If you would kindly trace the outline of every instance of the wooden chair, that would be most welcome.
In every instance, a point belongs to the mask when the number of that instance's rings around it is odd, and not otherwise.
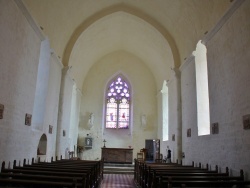
[[[143,161],[147,160],[146,159],[146,157],[147,149],[144,148],[139,150],[141,151],[139,152],[143,153]]]
[[[137,160],[140,161],[144,161],[144,153],[142,152],[138,152],[137,155]]]
[[[163,163],[163,156],[164,155],[160,154],[159,158],[155,159],[155,163]]]

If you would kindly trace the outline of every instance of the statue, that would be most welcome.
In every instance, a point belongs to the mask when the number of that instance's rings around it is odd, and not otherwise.
[[[141,124],[143,128],[144,126],[144,130],[147,124],[147,118],[145,114],[144,113],[141,117]]]
[[[91,129],[94,124],[94,114],[92,113],[90,113],[88,123],[89,129]]]

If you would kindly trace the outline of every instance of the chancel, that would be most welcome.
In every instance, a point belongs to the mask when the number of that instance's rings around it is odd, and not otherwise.
[[[151,168],[148,163],[156,163],[160,165],[180,165],[207,168],[213,171],[218,170],[248,181],[250,172],[249,149],[250,125],[250,76],[249,72],[250,68],[250,0],[157,0],[153,1],[137,0],[93,0],[89,1],[45,0],[0,0],[0,151],[0,162],[6,164],[5,170],[8,175],[6,179],[10,179],[18,165],[14,166],[14,171],[7,171],[13,168],[14,161],[21,166],[26,161],[24,167],[33,161],[54,163],[56,158],[61,161],[69,160],[74,169],[79,167],[73,163],[87,162],[102,168],[101,164],[121,165],[133,168],[143,162]],[[102,173],[92,179],[99,180]],[[163,186],[169,180],[163,179]],[[140,180],[140,171],[136,175]],[[138,156],[143,156],[138,163]],[[166,152],[171,150],[171,156]]]

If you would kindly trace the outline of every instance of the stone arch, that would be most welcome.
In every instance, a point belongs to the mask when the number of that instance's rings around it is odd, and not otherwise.
[[[66,66],[67,66],[69,61],[70,55],[76,42],[80,36],[87,28],[100,19],[104,17],[117,12],[122,11],[140,18],[149,24],[161,33],[168,43],[172,51],[175,67],[179,67],[181,63],[180,60],[179,53],[175,42],[173,38],[167,30],[156,20],[151,17],[145,13],[133,7],[128,6],[121,3],[121,4],[114,5],[102,10],[91,16],[86,20],[78,26],[78,28],[74,31],[67,44],[64,51],[62,63]]]

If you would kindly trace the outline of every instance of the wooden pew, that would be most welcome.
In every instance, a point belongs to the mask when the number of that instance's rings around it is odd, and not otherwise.
[[[75,161],[69,160],[64,160],[60,161],[56,161],[52,163],[43,162],[30,165],[24,165],[24,167],[32,168],[36,168],[41,170],[45,170],[42,168],[55,168],[57,169],[62,168],[75,171],[85,169],[91,168],[91,181],[92,179],[95,183],[96,184],[100,184],[103,178],[103,160],[97,161],[89,161],[79,160]]]
[[[142,187],[142,185],[141,180],[144,175],[144,169],[146,162],[135,159],[134,160],[134,180],[137,185]]]
[[[250,181],[244,181],[244,174],[242,169],[240,172],[240,176],[234,176],[236,177],[229,176],[229,170],[227,167],[225,173],[218,173],[218,166],[216,166],[215,170],[209,170],[208,165],[203,169],[201,168],[201,164],[199,164],[199,167],[194,167],[194,163],[188,166],[176,164],[152,163],[148,164],[144,162],[144,163],[139,162],[135,160],[135,173],[134,175],[136,183],[142,188],[164,188],[169,187],[167,188],[178,187],[234,187],[232,186],[242,187],[248,185],[250,185]]]
[[[16,186],[19,184],[22,185],[24,181],[26,181],[25,186],[30,185],[28,186],[33,186],[37,184],[33,181],[36,181],[44,185],[50,186],[49,185],[51,181],[51,186],[61,187],[90,187],[89,184],[91,185],[90,181],[90,177],[89,173],[72,173],[68,172],[48,171],[29,170],[19,169],[4,169],[2,164],[2,169],[0,174],[0,178],[2,183],[11,183]],[[28,181],[31,179],[29,179],[32,175],[32,181]],[[43,183],[40,182],[45,182]]]
[[[93,166],[95,168],[94,170],[98,176],[100,182],[103,178],[103,171],[104,165],[103,160],[98,161],[82,160],[62,160],[58,161],[53,161],[50,163],[46,162],[42,162],[34,164],[31,165],[37,167],[43,165],[41,166],[47,165],[45,166],[56,167],[59,165],[65,167],[71,167],[76,168],[76,164],[78,168],[79,167]]]
[[[171,187],[235,187],[233,186],[240,187],[244,187],[248,185],[250,185],[250,181],[245,181],[244,178],[244,174],[242,169],[240,172],[240,176],[234,176],[236,177],[230,176],[208,176],[200,177],[192,176],[180,177],[182,176],[177,177],[173,176],[169,176],[167,181],[162,177],[160,177],[159,184],[160,185],[156,187],[162,188],[165,187],[173,188]]]
[[[64,159],[53,161],[53,157],[51,160],[52,161],[51,163],[47,162],[32,163],[32,166],[37,166],[37,167],[42,165],[43,166],[49,166],[54,168],[58,168],[58,164],[61,167],[65,167],[70,168],[70,167],[74,169],[79,168],[84,168],[88,166],[92,166],[100,181],[103,179],[103,172],[104,164],[103,159],[98,161],[88,160],[70,160]],[[24,166],[26,166],[25,163]]]
[[[14,179],[4,178],[6,179],[0,178],[0,186],[7,186],[8,188],[15,187],[15,188],[18,187],[41,188],[47,187],[52,188],[56,187],[65,188],[74,188],[81,187],[74,183],[65,182],[47,181],[30,180]]]
[[[194,167],[193,168],[182,166],[184,167],[178,167],[174,168],[174,167],[162,169],[163,168],[159,169],[150,167],[147,172],[147,177],[143,177],[145,178],[144,183],[144,187],[146,187],[157,186],[157,182],[159,182],[159,178],[162,176],[211,176],[228,176],[228,173],[221,173],[219,174],[217,170],[211,171],[210,171],[207,169],[198,169]]]
[[[144,188],[145,187],[151,187],[151,186],[153,179],[153,171],[155,170],[159,171],[163,171],[163,172],[167,170],[173,172],[171,171],[181,172],[179,171],[188,172],[190,171],[195,172],[207,172],[207,170],[205,169],[201,169],[201,167],[194,167],[194,163],[193,161],[192,165],[184,165],[176,163],[145,163],[135,164],[138,165],[137,169],[139,168],[139,173],[136,169],[137,172],[135,173],[136,175],[135,180],[137,183],[139,185]],[[212,173],[211,171],[210,173]]]
[[[5,163],[3,162],[1,171],[0,176],[1,181],[1,185],[6,184],[4,185],[12,183],[15,186],[25,184],[25,186],[33,186],[37,187],[37,184],[34,182],[40,182],[38,183],[45,186],[66,187],[82,187],[91,188],[98,187],[100,182],[100,165],[101,165],[99,161],[86,162],[86,163],[82,161],[82,164],[78,163],[69,165],[70,163],[66,162],[62,162],[57,165],[49,165],[52,163],[34,163],[32,160],[32,165],[26,165],[24,160],[24,167],[17,167],[15,160],[14,162],[13,169],[5,169]],[[99,165],[99,168],[95,167]],[[32,181],[29,179],[32,178]],[[35,165],[40,164],[37,166]],[[88,163],[88,165],[85,164]]]
[[[152,188],[175,187],[225,187],[240,186],[250,185],[250,181],[244,181],[244,174],[242,169],[239,176],[229,176],[229,170],[227,167],[225,173],[210,173],[210,171],[207,172],[209,173],[204,172],[200,173],[192,172],[179,172],[175,171],[171,172],[171,171],[162,172],[155,171],[154,174],[153,182],[150,187]]]

